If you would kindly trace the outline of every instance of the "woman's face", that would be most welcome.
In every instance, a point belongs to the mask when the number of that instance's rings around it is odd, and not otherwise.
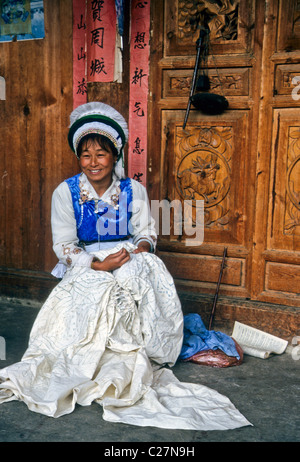
[[[112,172],[116,158],[113,154],[109,147],[105,149],[101,147],[97,140],[93,139],[89,139],[83,142],[79,159],[79,164],[82,171],[87,177],[91,184],[96,188],[96,186],[109,186],[111,181],[112,176]]]

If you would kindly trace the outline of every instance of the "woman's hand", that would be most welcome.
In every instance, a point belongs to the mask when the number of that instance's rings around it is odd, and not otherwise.
[[[131,253],[135,253],[136,254],[142,252],[150,252],[151,248],[151,246],[149,242],[147,241],[142,241],[138,244],[137,248]]]
[[[115,253],[109,255],[102,261],[97,260],[92,262],[91,267],[93,270],[100,271],[112,271],[120,267],[130,259],[130,255],[126,249],[122,248],[121,250]]]
[[[123,247],[121,250],[108,256],[102,261],[95,258],[92,262],[91,267],[93,270],[100,271],[112,271],[120,267],[130,259],[130,255],[128,251]],[[150,252],[151,246],[149,242],[145,241],[141,241],[138,245],[137,249],[135,249],[132,253],[136,254],[142,252]]]

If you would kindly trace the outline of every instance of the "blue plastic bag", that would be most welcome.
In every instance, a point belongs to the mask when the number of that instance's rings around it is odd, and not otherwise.
[[[229,336],[221,332],[211,331],[207,330],[200,316],[195,313],[191,313],[184,316],[184,332],[182,349],[180,354],[179,359],[185,359],[189,358],[200,351],[209,349],[214,350],[219,349],[229,356],[233,356],[240,360],[240,355],[238,354],[234,340]]]

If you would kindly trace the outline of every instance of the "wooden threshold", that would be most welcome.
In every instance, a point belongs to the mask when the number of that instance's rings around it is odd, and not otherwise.
[[[231,336],[235,320],[284,339],[290,341],[296,336],[300,336],[300,321],[299,308],[291,306],[273,304],[223,296],[219,296],[216,308],[214,322],[212,329],[217,331],[221,331]],[[213,304],[214,295],[190,293],[192,292],[178,290],[179,297],[181,301],[184,314],[191,313],[198,313],[201,317],[206,327],[208,328],[209,319]]]
[[[23,299],[29,299],[40,302],[44,302],[51,291],[57,284],[59,280],[51,275],[50,273],[38,271],[13,269],[5,268],[0,268],[0,295],[8,297],[13,297]]]

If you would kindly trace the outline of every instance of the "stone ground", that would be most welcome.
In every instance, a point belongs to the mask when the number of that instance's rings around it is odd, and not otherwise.
[[[141,427],[107,422],[102,419],[102,407],[95,403],[87,407],[77,406],[73,413],[56,419],[29,411],[25,403],[14,401],[0,405],[0,442],[101,442],[110,452],[112,445],[116,448],[123,444],[130,447],[138,443],[147,443],[155,447],[173,443],[173,445],[199,448],[199,443],[206,442],[298,442],[300,438],[300,385],[299,381],[300,364],[299,355],[292,354],[294,347],[290,345],[286,353],[264,360],[245,355],[243,363],[239,366],[219,369],[190,363],[178,362],[172,370],[180,381],[199,383],[214,389],[228,397],[239,410],[253,425],[233,430],[221,431],[206,431],[172,430],[150,427]],[[5,339],[5,359],[0,359],[0,368],[18,361],[26,349],[30,330],[40,306],[25,302],[21,303],[6,299],[0,300],[0,336]]]

